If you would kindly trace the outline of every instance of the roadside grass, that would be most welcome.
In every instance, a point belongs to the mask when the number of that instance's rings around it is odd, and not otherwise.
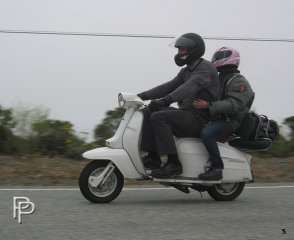
[[[45,157],[35,155],[37,156],[0,156],[0,186],[78,186],[78,178],[80,173],[83,168],[90,160],[77,160],[60,157]],[[285,182],[294,182],[294,157],[288,158],[260,158],[254,157],[252,164],[252,169],[255,181],[256,183]],[[139,181],[131,179],[125,179],[125,185],[136,184],[158,184],[151,181]]]

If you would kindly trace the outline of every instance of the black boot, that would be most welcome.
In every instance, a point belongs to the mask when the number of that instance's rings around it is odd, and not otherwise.
[[[158,156],[155,152],[150,152],[148,155],[142,158],[142,161],[146,169],[151,169],[151,170],[160,168],[161,162],[160,158]]]
[[[182,165],[179,160],[177,154],[173,155],[168,155],[168,163],[162,167],[163,168],[153,170],[151,174],[153,178],[165,178],[170,177],[181,174],[183,170],[182,167]]]
[[[207,171],[199,175],[199,179],[204,180],[221,180],[222,178],[222,169],[212,169],[212,168]]]

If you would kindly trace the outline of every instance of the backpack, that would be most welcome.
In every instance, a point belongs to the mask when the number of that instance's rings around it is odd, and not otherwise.
[[[266,150],[270,148],[273,142],[277,141],[279,134],[279,127],[276,121],[269,119],[264,115],[259,115],[253,112],[251,112],[246,114],[240,126],[234,133],[236,137],[229,141],[232,146],[248,150]]]

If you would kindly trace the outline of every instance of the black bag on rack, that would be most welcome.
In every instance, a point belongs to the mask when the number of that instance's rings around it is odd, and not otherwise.
[[[229,141],[230,145],[239,148],[243,150],[266,150],[270,148],[272,143],[278,139],[279,133],[279,127],[276,121],[268,119],[268,117],[264,115],[259,115],[253,112],[249,112],[245,117],[242,122],[240,127],[234,132],[235,137]]]

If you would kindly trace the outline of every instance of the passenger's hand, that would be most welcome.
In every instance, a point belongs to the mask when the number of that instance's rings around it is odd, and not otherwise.
[[[157,111],[164,107],[165,107],[165,103],[162,99],[158,99],[156,100],[152,100],[150,104],[148,105],[148,109],[149,108],[151,112]]]
[[[207,101],[200,99],[198,99],[194,101],[193,104],[194,107],[200,109],[207,109],[209,105]]]

